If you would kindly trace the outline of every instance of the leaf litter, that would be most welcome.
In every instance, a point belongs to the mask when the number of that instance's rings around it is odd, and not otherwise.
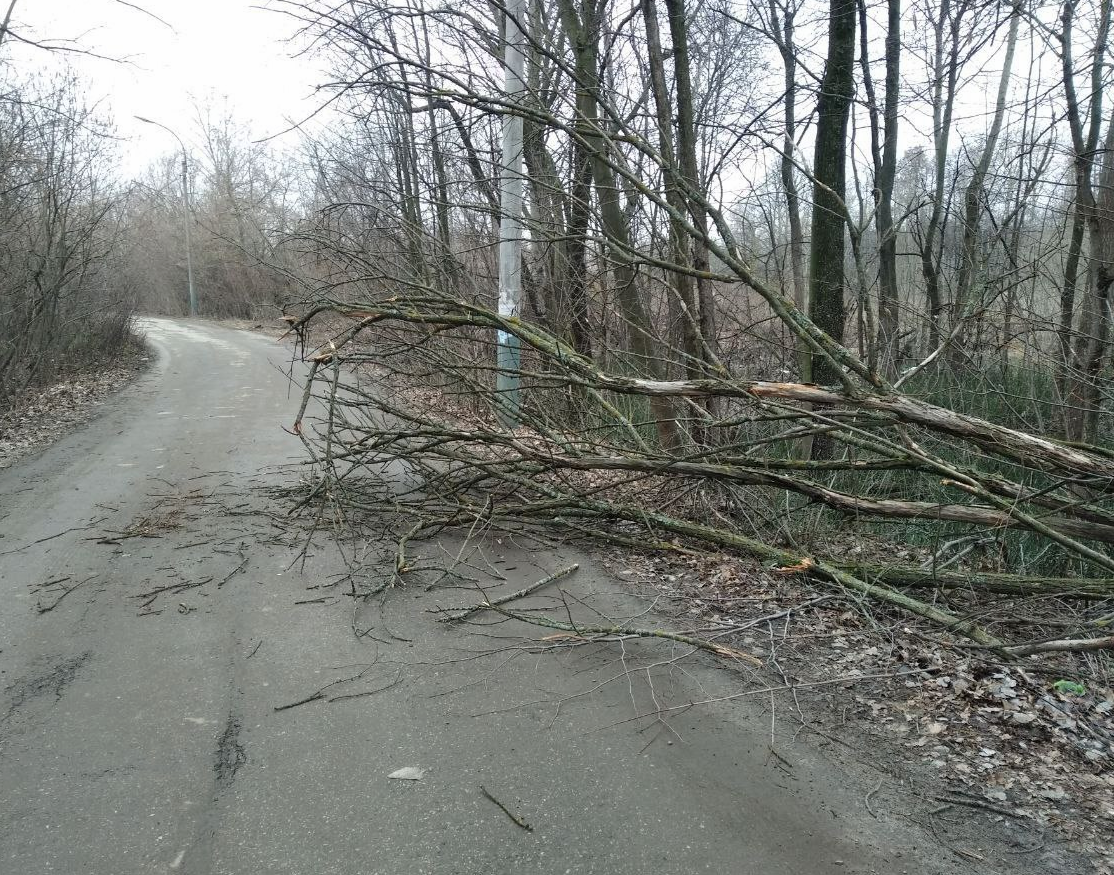
[[[1003,663],[991,653],[940,639],[937,630],[916,626],[907,616],[885,615],[872,605],[869,612],[849,598],[820,598],[803,578],[786,576],[733,557],[703,555],[667,556],[612,551],[605,564],[627,586],[653,591],[654,598],[670,602],[689,629],[738,630],[727,640],[763,657],[795,682],[794,697],[806,707],[803,719],[824,734],[841,736],[854,747],[882,745],[890,754],[888,761],[911,771],[916,778],[937,787],[928,816],[956,805],[979,809],[998,821],[1014,819],[1036,835],[1045,835],[1086,856],[1098,875],[1114,875],[1114,693],[1107,654],[1047,654]],[[827,680],[832,682],[805,695],[806,687]]]

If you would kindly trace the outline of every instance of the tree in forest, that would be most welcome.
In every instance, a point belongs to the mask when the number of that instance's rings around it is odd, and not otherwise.
[[[817,127],[813,167],[813,197],[809,265],[809,311],[816,325],[837,343],[842,343],[846,316],[845,299],[846,175],[847,129],[854,89],[854,67],[856,24],[856,8],[854,0],[831,0],[829,7],[827,54],[817,102]],[[822,384],[840,383],[843,375],[828,357],[813,356],[811,372],[804,378]]]
[[[0,269],[0,403],[6,403],[24,390],[68,371],[111,356],[125,343],[135,301],[133,290],[119,280],[117,243],[120,232],[119,196],[111,176],[111,130],[97,115],[76,79],[70,76],[34,83],[20,81],[11,66],[0,60]]]
[[[182,215],[188,216],[194,272],[202,316],[253,318],[276,312],[291,293],[293,256],[284,246],[301,216],[301,184],[290,167],[283,168],[281,157],[270,153],[263,144],[255,142],[249,130],[235,123],[226,107],[198,107],[194,137],[201,147],[188,160],[187,193],[177,175],[177,155],[155,162],[128,192],[121,268],[142,291],[142,303],[147,311],[181,316],[187,312],[186,267],[181,236]]]

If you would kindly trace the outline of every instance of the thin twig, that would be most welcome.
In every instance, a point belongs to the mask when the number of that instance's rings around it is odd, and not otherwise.
[[[956,805],[982,809],[997,814],[1014,818],[1022,819],[1028,816],[1019,812],[976,799],[959,796],[948,795],[934,797],[937,801],[952,805]]]
[[[217,583],[217,589],[221,588],[226,583],[234,576],[241,571],[247,566],[249,560],[246,556],[240,564]]]
[[[492,802],[504,812],[514,823],[525,831],[532,832],[533,828],[529,823],[511,811],[501,802],[496,798],[481,784],[480,789],[484,796]]]
[[[61,602],[68,595],[83,585],[97,578],[100,575],[94,575],[83,580],[64,590],[62,594],[53,602],[46,606],[41,605],[37,605],[37,610],[40,615],[54,610]]]
[[[647,629],[619,626],[602,627],[598,626],[583,626],[542,616],[533,616],[511,611],[494,604],[488,604],[489,608],[508,617],[530,624],[572,633],[580,637],[591,636],[604,636],[622,639],[635,637],[664,639],[687,645],[723,657],[740,659],[758,667],[763,664],[761,660],[749,653],[710,641],[664,630]]]
[[[875,787],[867,793],[864,799],[865,806],[872,817],[877,819],[878,815],[873,809],[871,805],[871,799],[880,789],[883,783],[884,777],[880,777]]]
[[[574,563],[549,575],[526,587],[506,596],[493,600],[488,600],[470,607],[461,611],[438,618],[438,622],[454,622],[465,618],[476,612],[497,607],[529,595],[548,584],[565,577],[579,569],[579,563]]]

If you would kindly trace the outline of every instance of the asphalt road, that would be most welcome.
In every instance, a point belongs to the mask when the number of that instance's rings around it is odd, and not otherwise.
[[[282,501],[272,490],[296,480],[302,446],[285,430],[297,405],[283,371],[289,353],[272,339],[204,324],[151,321],[148,334],[158,362],[90,425],[0,476],[0,874],[66,875],[328,873],[743,873],[916,873],[964,871],[898,811],[875,819],[862,803],[875,778],[858,763],[831,760],[779,730],[773,758],[769,717],[739,707],[672,712],[667,721],[629,719],[659,704],[679,702],[740,681],[660,646],[537,653],[516,629],[501,624],[466,631],[434,623],[428,608],[471,601],[467,592],[413,586],[354,614],[352,600],[328,586],[342,570],[334,550],[315,546],[305,566],[293,565],[306,532],[281,525]],[[499,569],[513,589],[569,562],[571,557],[495,543],[469,560],[487,580]],[[585,562],[568,585],[577,596],[621,612],[626,596]],[[372,534],[353,550],[385,562],[388,553]],[[420,782],[387,778],[402,766],[424,770]],[[525,829],[481,790],[481,786],[531,829]]]

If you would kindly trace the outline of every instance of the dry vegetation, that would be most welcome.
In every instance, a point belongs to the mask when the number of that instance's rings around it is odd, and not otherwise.
[[[135,292],[120,277],[118,196],[111,175],[107,127],[97,115],[78,82],[71,78],[20,82],[17,72],[0,56],[0,409],[11,408],[26,393],[110,360],[130,342],[130,322],[135,306]]]

